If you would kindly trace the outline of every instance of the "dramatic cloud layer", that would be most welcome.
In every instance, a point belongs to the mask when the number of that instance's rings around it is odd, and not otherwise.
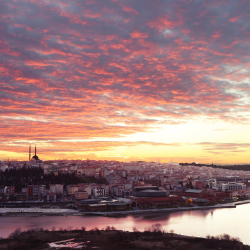
[[[243,0],[220,1],[216,0],[207,1],[199,0],[160,0],[156,1],[146,0],[98,0],[44,0],[40,1],[34,0],[17,1],[13,0],[0,0],[0,104],[1,120],[0,129],[1,143],[0,147],[4,151],[14,143],[26,145],[30,142],[45,143],[49,140],[57,141],[68,140],[68,149],[65,145],[61,151],[81,150],[72,141],[99,138],[119,138],[141,132],[155,131],[165,125],[182,124],[197,118],[212,119],[219,121],[249,124],[250,91],[249,76],[250,58],[249,54],[250,24],[250,2]],[[12,147],[13,152],[18,152],[18,148]],[[44,153],[49,148],[44,147]]]

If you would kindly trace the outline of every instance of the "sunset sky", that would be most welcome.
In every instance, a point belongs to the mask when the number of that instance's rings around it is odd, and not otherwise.
[[[177,162],[226,163],[250,163],[250,134],[249,130],[250,114],[250,0],[79,0],[0,0],[0,103],[1,107],[0,140],[0,159],[28,160],[28,144],[37,145],[39,157],[44,160],[55,159],[101,159],[126,161],[139,160],[168,162],[172,159]]]

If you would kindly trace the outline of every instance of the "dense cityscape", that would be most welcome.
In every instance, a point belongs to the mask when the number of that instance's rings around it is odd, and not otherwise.
[[[156,208],[167,208],[183,206],[189,207],[210,205],[210,206],[228,201],[235,201],[250,198],[250,171],[234,170],[219,168],[214,168],[214,165],[209,166],[205,166],[193,164],[187,165],[181,165],[175,162],[166,163],[154,162],[131,162],[84,160],[63,160],[45,161],[39,160],[35,150],[35,154],[32,158],[29,152],[29,161],[11,161],[9,162],[1,161],[0,166],[0,206],[4,207],[8,206],[15,207],[35,207],[39,201],[40,207],[47,207],[43,204],[48,203],[47,208],[55,207],[55,203],[58,203],[58,207],[71,207],[79,210],[98,211],[134,210]],[[53,205],[49,204],[53,201]]]

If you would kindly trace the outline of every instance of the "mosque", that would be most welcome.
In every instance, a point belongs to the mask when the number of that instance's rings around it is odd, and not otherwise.
[[[36,144],[35,147],[35,154],[32,158],[31,160],[31,144],[29,147],[29,162],[30,160],[39,161],[39,158],[36,153]]]

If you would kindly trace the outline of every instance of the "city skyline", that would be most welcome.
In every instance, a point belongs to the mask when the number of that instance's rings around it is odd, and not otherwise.
[[[176,1],[122,0],[92,1],[65,0],[47,1],[26,1],[2,0],[1,4],[0,31],[1,36],[0,47],[0,104],[1,108],[0,143],[0,159],[14,158],[20,160],[27,160],[29,156],[28,146],[37,144],[39,148],[39,158],[44,160],[63,159],[82,159],[131,161],[136,160],[170,162],[193,162],[226,164],[243,163],[250,163],[249,112],[249,69],[250,3],[242,0],[228,1]]]

